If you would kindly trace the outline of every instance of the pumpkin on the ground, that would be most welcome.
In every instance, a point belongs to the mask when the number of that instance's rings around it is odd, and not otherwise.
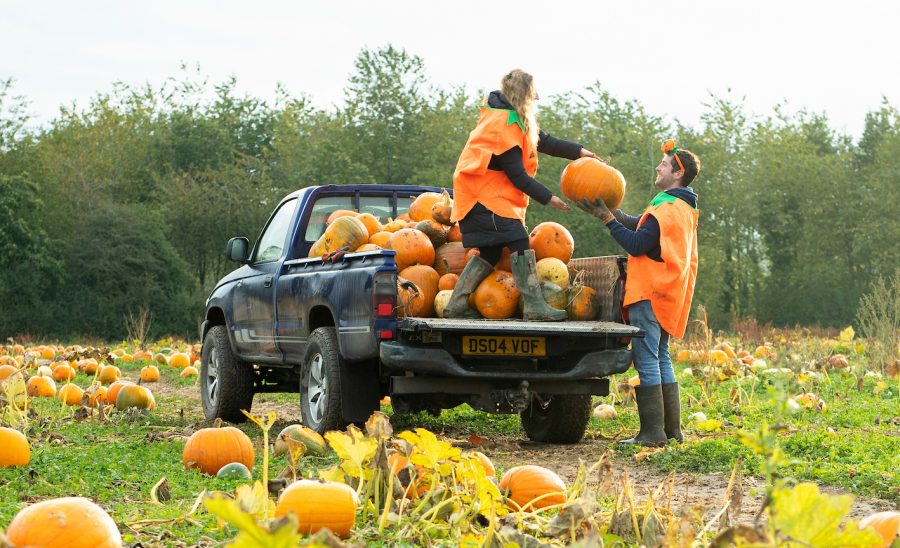
[[[505,493],[514,509],[532,510],[565,503],[566,499],[566,486],[560,477],[553,471],[537,465],[525,465],[511,468],[504,473],[499,484],[500,490]]]
[[[26,384],[26,390],[28,395],[32,397],[51,397],[55,396],[57,391],[55,382],[51,377],[43,376],[34,376],[29,378]]]
[[[356,492],[348,486],[342,483],[305,479],[290,484],[280,495],[276,506],[275,517],[279,518],[293,511],[298,520],[298,532],[302,534],[312,534],[326,527],[340,538],[347,538],[355,522],[357,501]]]
[[[894,511],[886,511],[873,514],[866,517],[859,522],[859,529],[865,529],[870,528],[876,532],[883,540],[883,544],[876,545],[879,548],[888,548],[892,543],[900,538],[900,512]]]
[[[106,402],[106,396],[108,389],[100,384],[95,382],[94,384],[85,391],[88,396],[88,405],[93,408],[102,405]]]
[[[197,367],[193,366],[188,366],[183,369],[180,373],[180,377],[185,378],[191,377],[199,375],[199,371]]]
[[[502,271],[494,271],[483,280],[473,294],[475,307],[484,318],[493,319],[507,319],[512,317],[517,310],[520,292],[516,286],[515,281],[511,273]]]
[[[130,408],[152,410],[156,408],[155,398],[150,390],[142,386],[135,384],[131,384],[122,387],[117,394],[115,401],[116,408],[120,411]]]
[[[303,425],[297,424],[287,426],[283,429],[276,438],[274,445],[274,454],[278,456],[289,453],[289,445],[287,440],[289,439],[303,443],[306,448],[306,453],[314,455],[321,456],[325,454],[327,450],[325,439],[319,434],[313,430]]]
[[[83,389],[74,384],[65,384],[58,390],[58,396],[61,401],[67,405],[72,406],[76,406],[80,404],[84,393]]]
[[[13,519],[6,531],[6,539],[13,546],[27,546],[40,547],[63,546],[70,548],[117,548],[122,546],[121,534],[112,518],[101,508],[90,500],[80,497],[64,497],[39,502],[22,509]]]
[[[489,457],[483,453],[478,451],[472,451],[473,457],[474,455],[484,470],[487,477],[491,478],[495,478],[496,474],[495,468],[492,462]]]
[[[537,225],[532,231],[529,236],[529,247],[534,250],[536,261],[549,257],[556,257],[564,263],[568,263],[574,252],[574,240],[570,232],[561,224],[554,222],[544,222]]]
[[[120,390],[126,386],[134,383],[131,381],[126,379],[122,379],[114,382],[108,387],[105,398],[108,404],[115,405],[116,403],[116,399]]]
[[[190,356],[186,353],[175,353],[170,356],[169,361],[169,366],[179,368],[183,368],[191,365]]]
[[[101,383],[105,384],[109,384],[114,382],[118,380],[121,376],[121,370],[117,367],[112,365],[108,365],[101,368],[99,374],[99,379]]]
[[[394,233],[388,243],[388,249],[395,250],[395,261],[397,266],[398,272],[408,267],[416,264],[429,265],[434,264],[435,254],[435,249],[428,237],[421,231],[414,229],[404,228]]]
[[[5,379],[15,374],[19,374],[19,369],[12,365],[7,364],[0,366],[0,380]]]
[[[56,366],[53,370],[52,378],[56,381],[62,382],[69,381],[75,378],[76,374],[75,370],[65,363],[63,363]]]
[[[0,468],[5,467],[22,466],[27,465],[30,461],[30,447],[27,438],[20,431],[10,428],[4,427],[0,427]]]
[[[354,250],[368,241],[369,237],[368,229],[360,220],[353,216],[343,216],[338,218],[328,226],[320,238],[311,246],[308,257],[320,257],[327,253],[341,249]]]
[[[142,368],[140,372],[140,377],[143,382],[156,382],[159,380],[160,374],[157,366],[149,365]]]
[[[612,212],[620,206],[625,193],[626,185],[624,177],[620,171],[605,163],[595,158],[585,157],[571,162],[563,171],[560,185],[561,191],[566,198],[575,202],[580,202],[583,198],[593,202],[600,197],[608,207]]]
[[[252,473],[243,463],[235,462],[224,465],[216,474],[216,476],[221,479],[236,480],[241,480],[252,481]]]
[[[234,427],[213,427],[199,430],[193,433],[185,444],[183,452],[183,464],[188,469],[198,469],[202,472],[214,476],[224,465],[234,462],[239,462],[252,469],[255,457],[253,445],[249,437],[242,431]]]

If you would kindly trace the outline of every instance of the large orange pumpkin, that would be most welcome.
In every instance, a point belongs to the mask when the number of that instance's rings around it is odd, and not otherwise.
[[[493,319],[506,319],[512,317],[517,310],[520,292],[516,286],[515,281],[511,273],[503,271],[494,271],[481,282],[474,293],[474,303],[478,311],[484,318]]]
[[[54,381],[51,377],[41,376],[33,376],[27,381],[26,388],[27,394],[32,397],[53,397],[56,393],[56,386]]]
[[[73,406],[80,405],[84,392],[78,385],[72,384],[66,384],[59,389],[58,396],[61,401],[67,405]]]
[[[458,282],[459,276],[456,274],[451,273],[447,273],[439,277],[438,286],[438,291],[445,290],[453,290]]]
[[[561,190],[564,196],[570,200],[578,202],[586,198],[592,202],[601,197],[611,212],[620,206],[626,189],[626,182],[621,172],[609,165],[594,158],[586,157],[571,162],[564,170],[561,177]]]
[[[393,233],[382,230],[374,234],[369,237],[368,243],[378,246],[385,249]]]
[[[416,197],[410,206],[408,212],[409,219],[416,222],[432,219],[432,209],[435,204],[443,200],[443,194],[435,192],[425,192]]]
[[[173,367],[182,368],[186,367],[191,365],[191,361],[190,356],[186,353],[179,352],[171,355],[168,361],[169,366]]]
[[[141,369],[140,373],[140,377],[143,382],[155,382],[159,381],[160,376],[159,369],[155,366],[151,365],[147,365]]]
[[[411,266],[406,268],[400,272],[400,277],[414,283],[419,290],[423,293],[424,307],[417,316],[430,317],[434,315],[434,310],[433,305],[434,299],[438,292],[438,284],[440,276],[432,267],[420,264]]]
[[[112,365],[103,366],[100,370],[99,377],[98,377],[101,383],[106,384],[113,383],[121,377],[121,370],[117,367]]]
[[[397,312],[399,316],[420,317],[427,317],[430,311],[434,311],[434,303],[427,300],[427,295],[426,291],[421,289],[415,284],[398,276]]]
[[[320,257],[326,253],[344,248],[354,250],[368,241],[369,233],[362,221],[352,216],[343,216],[336,219],[328,226],[323,234],[311,247],[308,257]]]
[[[393,234],[388,243],[388,248],[395,251],[395,261],[399,272],[408,267],[416,264],[431,265],[434,263],[435,255],[435,250],[429,238],[422,232],[418,230],[406,228],[399,230]]]
[[[863,529],[872,528],[882,539],[884,543],[877,545],[879,548],[888,548],[895,540],[900,539],[900,512],[894,511],[885,511],[873,514],[866,517],[859,522],[859,528]]]
[[[131,380],[123,379],[122,380],[118,380],[112,383],[108,388],[105,398],[108,404],[115,405],[116,401],[119,391],[127,385],[134,384]]]
[[[532,510],[565,503],[566,499],[566,486],[562,479],[554,472],[544,467],[533,465],[525,465],[511,468],[505,472],[500,481],[499,488],[507,496],[511,507],[517,509]]]
[[[122,387],[117,394],[115,401],[116,408],[120,411],[130,408],[152,410],[156,408],[156,404],[155,399],[151,391],[144,387],[136,384],[131,384]]]
[[[554,257],[560,259],[563,263],[567,263],[571,258],[574,251],[574,240],[570,232],[565,227],[558,223],[554,222],[545,222],[537,225],[530,234],[530,248],[535,251],[536,260],[540,260],[548,257]]]
[[[302,479],[289,485],[280,495],[276,506],[275,517],[279,518],[293,511],[298,520],[298,532],[302,534],[312,534],[326,527],[339,538],[347,538],[355,522],[357,501],[356,494],[353,489],[342,483]]]
[[[7,378],[14,374],[18,374],[19,372],[18,368],[12,365],[7,364],[0,366],[0,381]]]
[[[52,378],[56,381],[62,382],[69,381],[75,378],[76,374],[75,370],[66,363],[63,363],[53,368]]]
[[[244,432],[234,427],[213,427],[199,430],[191,435],[184,446],[183,455],[184,466],[188,469],[197,469],[214,477],[222,466],[234,462],[239,462],[252,469],[254,464],[255,454],[252,442]]]
[[[6,531],[6,538],[11,545],[40,547],[63,546],[70,548],[117,548],[122,546],[121,534],[112,518],[100,507],[88,499],[79,497],[64,497],[35,503],[21,510],[12,521]]]
[[[5,427],[0,427],[0,468],[5,467],[22,466],[27,465],[30,461],[30,448],[26,437],[20,432],[14,429]]]
[[[100,367],[100,366],[96,359],[92,358],[86,358],[76,362],[77,368],[83,372],[88,375],[94,375]]]

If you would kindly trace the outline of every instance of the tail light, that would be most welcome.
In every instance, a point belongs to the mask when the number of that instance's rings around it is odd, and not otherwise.
[[[374,277],[373,292],[373,303],[374,315],[376,319],[394,318],[397,301],[397,290],[396,271],[385,270],[376,273]]]

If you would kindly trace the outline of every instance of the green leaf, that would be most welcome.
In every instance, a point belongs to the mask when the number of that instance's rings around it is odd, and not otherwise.
[[[872,531],[859,529],[856,522],[852,520],[844,521],[852,506],[853,500],[852,495],[834,495],[820,494],[818,486],[812,483],[802,483],[791,489],[777,489],[773,494],[773,503],[769,510],[770,520],[774,525],[778,538],[787,541],[783,546],[800,546],[804,544],[823,548],[836,547],[867,547],[879,545],[879,537]]]

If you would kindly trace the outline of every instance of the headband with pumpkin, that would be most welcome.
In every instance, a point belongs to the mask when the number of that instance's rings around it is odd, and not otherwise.
[[[682,171],[686,171],[678,155],[679,150],[677,145],[674,139],[668,139],[661,145],[661,149],[663,153],[674,156],[675,159],[681,170]]]

